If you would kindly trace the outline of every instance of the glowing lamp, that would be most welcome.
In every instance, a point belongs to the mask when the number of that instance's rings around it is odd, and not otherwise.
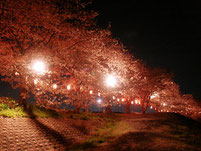
[[[17,72],[15,72],[15,75],[18,76],[20,74]]]
[[[93,92],[91,89],[89,93],[92,94]]]
[[[113,96],[114,101],[115,100],[115,96]]]
[[[117,101],[119,102],[120,100],[118,97]]]
[[[108,77],[107,75],[106,82],[107,86],[111,87],[115,87],[115,86],[117,82],[115,76],[111,75],[109,75]]]
[[[34,79],[34,84],[37,84],[38,82],[38,80],[36,79]]]
[[[71,89],[71,85],[67,85],[67,90],[70,90]]]
[[[131,104],[134,104],[133,100],[132,102],[131,100]]]
[[[123,97],[122,102],[124,102],[124,98]]]
[[[57,84],[53,84],[53,89],[57,89]]]
[[[99,97],[101,95],[99,91],[98,94]]]
[[[40,75],[44,74],[46,72],[46,68],[44,62],[39,60],[38,60],[34,62],[32,66],[32,68],[34,71],[35,72]]]

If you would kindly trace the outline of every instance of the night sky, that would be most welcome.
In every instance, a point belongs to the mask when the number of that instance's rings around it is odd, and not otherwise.
[[[164,0],[156,3],[156,1],[130,0],[113,1],[105,0],[94,0],[93,4],[94,8],[101,14],[97,18],[98,25],[101,27],[107,27],[108,23],[110,23],[113,36],[123,42],[129,51],[136,57],[143,60],[147,65],[166,68],[167,70],[175,75],[174,81],[179,84],[182,92],[192,94],[197,98],[201,99],[201,61],[199,52],[201,48],[201,1],[196,0],[187,2],[181,1],[168,1]],[[1,82],[0,89],[0,95],[3,96],[14,93],[19,93],[9,88],[7,84]]]
[[[190,1],[186,2],[182,1],[167,1],[169,0],[157,1],[130,0],[112,1],[99,0],[101,1],[94,1],[95,8],[99,11],[100,15],[97,19],[99,27],[107,27],[108,23],[110,23],[112,32],[114,36],[124,43],[127,48],[136,57],[143,60],[148,66],[161,67],[165,68],[170,72],[174,74],[174,81],[180,85],[181,93],[192,94],[197,98],[201,99],[201,61],[200,57],[201,43],[201,1]]]

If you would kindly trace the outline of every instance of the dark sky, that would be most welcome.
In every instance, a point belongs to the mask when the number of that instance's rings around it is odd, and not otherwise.
[[[175,82],[179,84],[182,92],[193,94],[196,98],[201,98],[201,61],[200,57],[201,45],[201,1],[195,0],[186,2],[177,0],[173,1],[164,0],[162,1],[154,1],[146,0],[148,1],[138,0],[127,0],[115,1],[95,0],[94,3],[95,8],[99,11],[100,15],[97,19],[99,26],[107,26],[108,23],[111,23],[111,28],[113,35],[122,41],[124,44],[136,57],[141,59],[150,66],[162,67],[167,69],[175,75]]]

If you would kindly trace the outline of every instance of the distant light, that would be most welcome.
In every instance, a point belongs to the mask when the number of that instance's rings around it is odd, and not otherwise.
[[[115,100],[115,96],[113,96],[114,101]]]
[[[124,98],[123,97],[122,102],[124,102]]]
[[[135,100],[135,104],[138,104],[138,102],[139,101]]]
[[[164,103],[163,102],[163,106],[166,106],[168,104]]]
[[[103,100],[99,99],[96,101],[100,104],[102,101]]]
[[[140,100],[139,103],[140,105]]]
[[[115,76],[111,75],[109,75],[108,77],[107,75],[106,82],[107,86],[112,87],[114,87],[115,86],[117,82]]]
[[[102,93],[98,92],[98,96],[102,95],[100,94]]]
[[[34,79],[34,84],[37,84],[38,82],[38,80],[36,79]]]
[[[40,75],[44,74],[46,71],[45,65],[43,61],[38,60],[34,62],[32,67],[35,72]]]
[[[154,107],[150,106],[151,109]]]
[[[71,85],[67,85],[67,90],[70,90],[71,89]]]
[[[57,89],[57,84],[53,84],[53,89]]]
[[[92,94],[93,92],[91,89],[89,93]]]
[[[15,75],[18,76],[20,74],[17,72],[15,72]]]
[[[120,100],[118,97],[117,101],[119,102]]]
[[[134,104],[134,101],[131,101],[131,104]]]
[[[155,98],[159,96],[157,95],[159,94],[155,93],[149,97],[151,98],[149,99],[154,99]]]

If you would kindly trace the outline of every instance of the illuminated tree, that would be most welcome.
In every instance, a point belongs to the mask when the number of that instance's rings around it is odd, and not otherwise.
[[[162,81],[164,86],[163,89],[159,90],[153,94],[150,98],[150,106],[152,106],[156,111],[161,112],[172,112],[179,113],[185,116],[188,116],[192,118],[196,118],[200,117],[201,113],[200,112],[201,107],[200,106],[195,100],[192,95],[184,95],[180,93],[179,87],[172,79],[168,78],[167,78]]]
[[[111,33],[107,30],[101,30],[97,31],[91,32],[86,35],[87,40],[75,46],[68,51],[60,52],[57,57],[62,59],[66,69],[72,69],[62,73],[63,74],[69,73],[69,78],[61,82],[60,77],[64,77],[64,74],[57,77],[57,83],[58,88],[54,90],[43,87],[39,93],[43,92],[45,95],[48,91],[48,94],[53,92],[58,94],[64,98],[68,97],[69,98],[67,102],[73,102],[77,106],[84,105],[89,105],[89,99],[91,104],[96,103],[95,96],[98,96],[98,93],[105,98],[105,106],[110,105],[111,103],[111,96],[119,93],[125,80],[126,70],[127,70],[126,66],[128,63],[128,58],[124,55],[125,51],[121,44],[116,40],[112,38]],[[108,77],[111,82],[111,75],[116,79],[117,83],[114,88],[112,85],[106,83]],[[73,91],[67,91],[66,86],[71,85],[75,87]],[[43,100],[42,103],[45,103],[44,99],[37,99],[39,100]],[[73,79],[74,83],[70,82],[72,77]],[[92,90],[93,94],[88,93]],[[36,96],[40,97],[40,94]],[[41,97],[45,97],[42,94]],[[35,93],[37,94],[37,90]]]
[[[165,89],[164,81],[170,78],[171,80],[171,75],[164,70],[157,68],[146,68],[142,66],[142,72],[141,81],[138,86],[138,93],[140,97],[141,103],[141,107],[143,115],[146,111],[150,101],[150,97],[155,94],[159,91]]]
[[[179,88],[179,87],[171,78],[167,78],[162,81],[164,86],[163,89],[159,89],[157,92],[153,93],[151,97],[150,98],[150,105],[154,106],[157,111],[162,109],[168,111],[170,111],[169,107],[175,103],[176,105],[179,102],[181,102],[181,94]]]
[[[125,98],[125,101],[126,113],[130,113],[130,110],[131,102],[138,98],[140,98],[140,96],[139,91],[140,93],[139,86],[141,86],[143,83],[142,84],[144,77],[143,73],[145,68],[143,68],[144,66],[144,64],[139,60],[132,57],[127,65],[128,67],[128,71],[126,79],[128,80],[126,82],[124,88],[122,92],[122,94]]]
[[[20,98],[20,103],[24,104],[29,92],[34,88],[34,81],[38,76],[40,81],[46,79],[46,77],[51,75],[50,70],[58,65],[61,66],[63,59],[57,57],[60,52],[59,49],[69,49],[86,39],[83,37],[87,36],[82,31],[94,25],[93,19],[97,14],[92,11],[85,11],[86,3],[82,3],[78,0],[71,0],[65,1],[55,0],[51,1],[35,0],[2,0],[0,3],[0,51],[0,73],[4,78],[4,80],[10,82],[14,88],[20,87],[21,91]],[[49,67],[47,74],[39,76],[31,70],[31,66],[34,60],[43,60]]]

